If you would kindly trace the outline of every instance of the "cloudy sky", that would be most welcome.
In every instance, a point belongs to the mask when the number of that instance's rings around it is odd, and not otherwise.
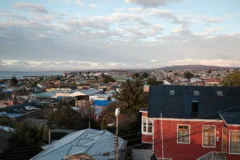
[[[58,70],[71,70],[101,68],[152,68],[172,65],[195,64],[226,66],[240,66],[240,0],[210,0],[206,1],[194,0],[1,0],[0,7],[0,71]]]

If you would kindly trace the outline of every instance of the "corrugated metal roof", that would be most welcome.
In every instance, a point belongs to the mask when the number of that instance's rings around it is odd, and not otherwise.
[[[220,112],[219,114],[224,121],[228,124],[235,125],[239,125],[240,123],[240,112]]]
[[[89,88],[91,89],[83,90],[81,90],[79,91],[86,95],[91,95],[99,93],[100,91],[97,90],[93,88]]]
[[[53,143],[52,145],[48,145],[45,150],[34,157],[30,160],[60,160],[64,159],[65,156],[69,156],[79,154],[85,153],[90,156],[97,160],[101,159],[103,160],[107,160],[115,157],[114,152],[115,151],[114,144],[114,140],[115,136],[111,133],[103,130],[85,129],[86,130],[82,130],[74,132],[70,134],[69,134],[58,141]],[[123,149],[123,148],[126,143],[123,139],[119,138],[119,149]],[[108,156],[103,156],[103,153],[110,153],[110,155]]]
[[[210,116],[203,117],[206,119],[211,118],[219,118],[218,112],[229,108],[239,106],[239,107],[234,110],[231,110],[231,112],[240,111],[240,87],[216,87],[194,86],[182,86],[160,85],[155,85],[150,87],[148,102],[148,113],[149,117],[159,117],[162,110],[163,112],[163,118],[192,118],[192,101],[198,102],[198,117],[201,116],[213,113],[217,113]],[[175,95],[169,95],[170,90],[175,90]],[[222,91],[223,96],[218,96],[216,91]],[[194,91],[199,91],[199,95],[197,96],[194,95]]]

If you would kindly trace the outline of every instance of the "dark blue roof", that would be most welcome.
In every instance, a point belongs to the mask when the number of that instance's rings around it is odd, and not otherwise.
[[[115,101],[101,100],[94,100],[93,102],[93,106],[104,106],[102,107],[107,106],[111,103],[115,102]]]
[[[240,112],[220,112],[219,114],[222,119],[227,123],[225,124],[235,125],[233,124],[239,125],[240,123]]]
[[[240,111],[240,91],[240,87],[216,87],[194,86],[186,86],[164,85],[154,85],[150,87],[148,102],[148,113],[149,117],[160,117],[161,111],[163,111],[163,118],[192,118],[192,102],[198,102],[198,117],[204,116],[205,119],[214,118],[212,119],[219,118],[218,112],[234,107],[239,106],[230,112]],[[175,90],[175,95],[170,95],[168,91]],[[216,91],[222,91],[223,96],[218,96]],[[194,95],[194,91],[198,91],[200,95]],[[209,116],[204,115],[212,114],[213,113],[217,113]]]

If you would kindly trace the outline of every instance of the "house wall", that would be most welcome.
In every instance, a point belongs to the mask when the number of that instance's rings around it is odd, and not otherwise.
[[[153,140],[152,133],[144,133],[143,131],[143,127],[142,129],[142,133],[141,140],[142,138],[142,143],[152,143]],[[145,111],[141,111],[142,113],[142,117],[146,117],[147,118],[148,117],[148,113]]]
[[[222,127],[226,124],[221,120],[200,121],[194,120],[182,120],[178,119],[166,120],[167,119],[163,120],[162,119],[163,135],[164,158],[172,158],[172,160],[195,160],[200,157],[212,151],[222,152]],[[216,130],[215,147],[210,148],[202,146],[202,134],[203,126],[205,125],[215,126]],[[162,157],[162,152],[161,129],[161,123],[160,119],[154,119],[154,152],[157,157],[160,158]],[[177,128],[178,124],[189,125],[191,130],[189,131],[190,137],[190,144],[179,144],[177,141]],[[240,155],[227,154],[227,160],[240,160]],[[240,127],[231,127],[227,126],[228,134],[230,129],[240,130]],[[229,152],[229,144],[227,141],[227,147]],[[146,136],[142,135],[143,141]],[[227,139],[229,142],[229,134]]]

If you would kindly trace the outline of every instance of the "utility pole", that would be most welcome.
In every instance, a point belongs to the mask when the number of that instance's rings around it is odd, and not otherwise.
[[[50,145],[51,142],[51,129],[48,129],[48,141]]]
[[[118,119],[120,112],[120,108],[118,108],[115,110],[116,122],[116,160],[119,160],[119,153],[118,140]]]
[[[164,151],[163,138],[163,130],[162,117],[162,110],[161,112],[161,139],[162,143],[161,141],[162,145],[162,159],[164,159]]]

